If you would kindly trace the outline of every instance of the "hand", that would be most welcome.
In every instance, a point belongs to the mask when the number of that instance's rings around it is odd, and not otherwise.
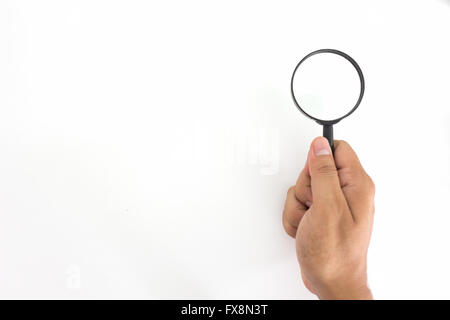
[[[296,239],[296,249],[304,285],[321,299],[373,299],[367,284],[366,260],[373,222],[375,186],[371,179],[363,169],[356,154],[350,146],[344,141],[335,141],[335,153],[333,158],[328,142],[325,138],[319,137],[314,140],[309,151],[307,162],[297,181],[296,185],[290,188],[287,195],[283,216],[283,225],[287,233]]]

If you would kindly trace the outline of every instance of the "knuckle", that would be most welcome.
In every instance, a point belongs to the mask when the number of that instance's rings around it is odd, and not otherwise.
[[[351,148],[348,142],[344,140],[335,140],[335,148],[336,146],[335,152],[337,152],[339,150],[349,150],[347,149]]]
[[[295,238],[297,230],[297,229],[292,226],[288,223],[286,219],[283,219],[283,226],[286,233],[290,236],[294,238]]]
[[[371,195],[374,196],[376,191],[375,183],[374,182],[369,175],[368,177],[367,175],[368,181],[368,188]]]
[[[297,228],[299,224],[302,217],[302,215],[299,211],[291,209],[286,212],[286,220],[292,227]]]
[[[295,186],[291,186],[288,191],[287,193],[287,197],[291,197],[296,199],[300,199],[299,197],[300,195],[297,187]]]
[[[295,186],[292,186],[288,189],[287,194],[288,195],[294,193],[295,195]]]
[[[340,145],[347,147],[350,147],[349,143],[345,140],[340,140]]]

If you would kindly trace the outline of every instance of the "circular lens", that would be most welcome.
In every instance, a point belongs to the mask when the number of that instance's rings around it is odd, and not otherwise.
[[[342,118],[355,108],[359,102],[362,94],[363,86],[362,74],[359,74],[356,66],[350,61],[342,55],[330,52],[323,52],[310,55],[299,63],[295,71],[292,80],[292,94],[298,105],[307,115],[318,120],[330,121]]]

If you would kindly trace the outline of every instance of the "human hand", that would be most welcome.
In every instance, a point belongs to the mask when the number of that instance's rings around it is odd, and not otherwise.
[[[363,169],[356,154],[350,146],[344,141],[334,140],[335,150],[334,159],[327,140],[322,137],[318,137],[312,142],[307,161],[295,185],[288,190],[283,215],[283,225],[287,233],[296,239],[296,249],[304,285],[321,299],[373,299],[367,284],[366,260],[373,222],[375,186],[371,179]]]

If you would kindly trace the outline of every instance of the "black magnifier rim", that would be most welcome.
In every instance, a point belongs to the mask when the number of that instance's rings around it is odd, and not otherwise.
[[[365,87],[365,82],[363,74],[361,69],[354,59],[347,54],[341,51],[333,49],[322,49],[311,52],[307,55],[298,63],[293,72],[291,79],[291,94],[294,102],[298,109],[304,114],[308,117],[314,120],[322,125],[332,125],[337,123],[341,120],[347,117],[351,114],[357,109],[361,102],[364,95]],[[313,56],[322,53],[329,53],[336,54],[344,58],[350,62],[356,70],[358,74],[360,81],[361,88],[359,97],[354,107],[346,114],[339,118],[332,120],[324,120],[316,118],[312,116],[302,109],[295,97],[294,92],[293,84],[295,75],[299,67],[304,61]]]

